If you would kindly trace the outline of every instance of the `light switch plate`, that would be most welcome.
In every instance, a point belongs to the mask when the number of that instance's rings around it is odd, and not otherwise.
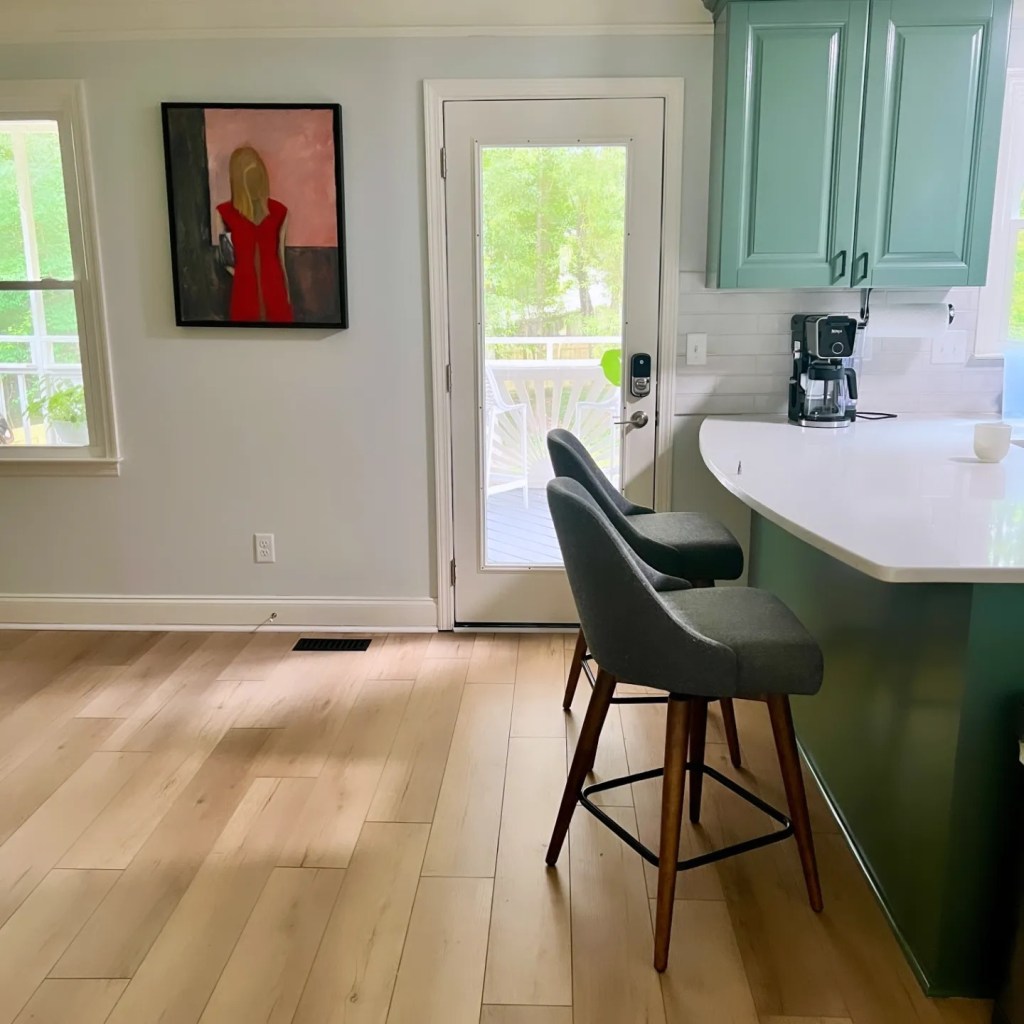
[[[686,361],[688,365],[697,366],[706,365],[707,361],[707,349],[708,335],[705,333],[691,333],[687,335],[687,343],[686,350],[687,356]]]

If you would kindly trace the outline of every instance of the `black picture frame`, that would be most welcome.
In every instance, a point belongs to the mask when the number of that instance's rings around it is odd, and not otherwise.
[[[342,330],[349,328],[342,123],[341,105],[328,103],[267,103],[167,102],[161,103],[175,318],[178,327],[291,330],[296,329]],[[335,201],[337,216],[337,247],[288,247],[282,243],[284,273],[294,314],[293,320],[231,319],[229,311],[233,281],[225,261],[233,258],[232,244],[212,238],[209,162],[206,143],[205,118],[206,110],[283,111],[330,111],[333,134]],[[292,295],[293,268],[297,268],[294,278],[300,285],[298,295]]]

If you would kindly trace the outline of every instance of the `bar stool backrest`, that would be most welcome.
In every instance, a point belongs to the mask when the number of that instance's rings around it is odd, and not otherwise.
[[[650,686],[689,696],[715,698],[736,696],[737,660],[732,649],[701,634],[665,603],[649,579],[641,563],[584,485],[574,479],[558,478],[548,484],[548,502],[585,637],[598,665],[621,681]]]
[[[568,430],[559,428],[548,432],[547,439],[549,454],[556,477],[566,477],[577,481],[590,493],[607,516],[618,526],[621,518],[654,511],[649,508],[635,504],[618,491],[596,463],[582,442]]]

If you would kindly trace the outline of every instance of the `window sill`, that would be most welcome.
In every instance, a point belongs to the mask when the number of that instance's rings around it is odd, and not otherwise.
[[[0,477],[47,477],[116,476],[120,476],[121,458],[22,458],[0,457]]]

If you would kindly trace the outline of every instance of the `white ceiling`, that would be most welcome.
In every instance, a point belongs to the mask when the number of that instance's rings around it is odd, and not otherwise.
[[[298,34],[311,29],[342,33],[402,32],[411,34],[478,29],[514,30],[527,28],[597,30],[620,26],[626,30],[653,26],[670,31],[686,31],[688,26],[707,28],[711,19],[700,0],[518,0],[373,0],[235,0],[2,0],[5,39],[201,34],[249,34],[276,31]]]

